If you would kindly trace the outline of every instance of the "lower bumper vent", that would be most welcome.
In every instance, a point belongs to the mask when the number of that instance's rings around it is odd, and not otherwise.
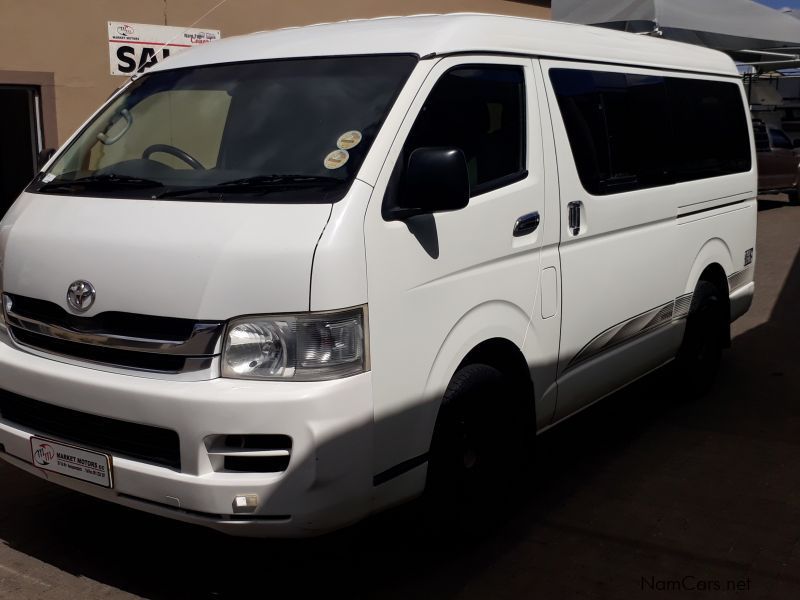
[[[233,435],[215,436],[208,441],[208,452],[215,471],[247,472],[252,473],[276,473],[285,471],[288,467],[291,454],[292,441],[289,436],[274,434],[255,434],[253,435]]]

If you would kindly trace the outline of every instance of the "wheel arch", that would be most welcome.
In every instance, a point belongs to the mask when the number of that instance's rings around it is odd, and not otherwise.
[[[507,338],[490,338],[482,342],[469,351],[459,365],[455,372],[470,364],[485,364],[495,368],[499,371],[513,383],[515,389],[530,399],[530,415],[535,424],[534,382],[531,377],[530,369],[521,349]]]
[[[443,396],[450,382],[459,369],[469,364],[481,363],[494,367],[512,379],[529,403],[524,407],[535,425],[534,384],[527,361],[522,350],[529,317],[521,308],[511,303],[500,301],[492,301],[475,307],[457,322],[443,342],[431,369],[426,386],[425,396],[435,399],[427,437],[431,439]]]
[[[720,238],[714,238],[709,240],[701,247],[694,260],[685,284],[685,293],[692,293],[701,279],[711,282],[720,286],[720,291],[727,294],[728,290],[727,278],[734,270],[731,250],[727,243]]]
[[[703,281],[713,284],[720,292],[725,314],[730,315],[730,302],[728,277],[734,270],[732,255],[729,247],[721,238],[713,238],[703,246],[697,256],[690,272],[690,276],[686,283],[686,293],[694,293],[699,283]],[[721,333],[724,345],[728,346],[730,342],[730,324],[729,319],[725,321],[727,325]]]

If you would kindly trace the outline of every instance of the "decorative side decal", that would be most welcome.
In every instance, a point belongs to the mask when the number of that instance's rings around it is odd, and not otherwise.
[[[652,309],[642,314],[620,323],[599,334],[582,349],[570,362],[567,369],[596,355],[619,345],[634,338],[684,318],[688,315],[691,304],[693,292],[679,297],[673,301]]]
[[[611,349],[634,338],[687,317],[691,307],[693,293],[688,293],[677,298],[673,301],[648,311],[611,327],[597,336],[575,355],[568,365],[568,369],[600,353]],[[729,294],[751,281],[751,266],[728,276]]]

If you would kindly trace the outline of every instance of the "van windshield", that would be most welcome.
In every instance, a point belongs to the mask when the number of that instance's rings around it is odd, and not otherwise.
[[[95,117],[51,166],[34,180],[28,191],[51,194],[132,198],[305,203],[334,202],[345,195],[399,92],[418,60],[414,55],[377,55],[373,56],[292,59],[205,66],[150,73],[133,82]]]

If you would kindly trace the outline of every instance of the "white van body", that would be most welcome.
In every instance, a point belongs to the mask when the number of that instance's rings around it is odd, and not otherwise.
[[[175,198],[155,199],[26,190],[0,225],[5,322],[0,350],[0,458],[28,472],[74,490],[134,508],[239,535],[302,536],[329,531],[420,495],[425,490],[429,453],[442,398],[458,370],[474,360],[525,380],[533,432],[540,432],[676,357],[699,281],[712,281],[724,296],[727,324],[748,310],[753,294],[757,175],[749,115],[737,70],[727,55],[692,46],[591,27],[501,16],[463,14],[374,19],[281,30],[226,39],[171,58],[140,78],[199,67],[333,56],[414,55],[414,62],[343,197],[334,202],[246,202]],[[669,78],[725,83],[737,88],[747,157],[728,173],[637,188],[637,177],[621,177],[619,192],[605,179],[601,193],[590,193],[583,184],[551,73],[558,70],[579,82],[606,72],[623,81]],[[473,72],[502,67],[522,90],[521,169],[472,197],[465,208],[391,221],[382,212],[393,172],[408,137],[437,81],[460,66]],[[223,377],[226,327],[246,315],[322,315],[355,307],[363,337],[359,372],[318,380]],[[192,370],[129,367],[104,354],[104,344],[122,351],[174,352],[157,334],[80,329],[81,320],[121,313],[190,322],[205,349]],[[33,455],[43,439],[109,456],[108,486],[43,467]],[[180,455],[172,465],[148,459],[150,434],[175,440]],[[228,468],[228,457],[287,459],[280,470],[262,472]],[[39,186],[53,178],[51,170],[81,134],[80,130],[41,171]],[[42,335],[67,340],[66,350],[38,344]],[[93,303],[86,311],[75,297],[91,292]],[[46,318],[61,311],[66,320],[57,327]],[[662,135],[655,130],[640,132],[644,141]],[[92,347],[72,356],[74,344]]]

